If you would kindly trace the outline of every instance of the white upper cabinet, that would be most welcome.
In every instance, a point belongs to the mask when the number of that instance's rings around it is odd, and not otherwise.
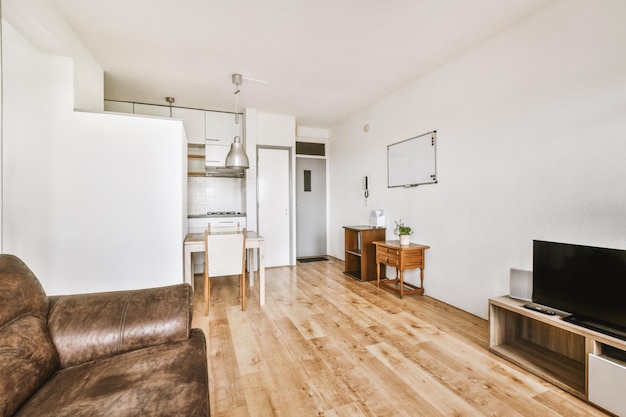
[[[235,114],[229,113],[210,111],[205,111],[205,136],[207,145],[213,144],[218,145],[229,145],[232,143],[235,136],[242,136],[242,125],[243,117],[239,115],[239,123],[237,124]]]
[[[205,145],[205,111],[201,110],[172,107],[172,117],[178,119],[182,120],[187,135],[188,143],[191,144]]]
[[[205,165],[208,167],[218,167],[225,168],[225,163],[226,157],[230,150],[230,145],[207,145],[205,148]]]
[[[135,103],[134,106],[134,113],[136,114],[152,116],[163,117],[170,118],[170,108],[167,106],[154,105]]]
[[[128,113],[132,114],[134,112],[133,107],[133,102],[126,102],[116,101],[104,100],[104,110],[109,112],[124,113]]]
[[[225,112],[185,108],[171,106],[145,104],[110,100],[105,100],[104,105],[105,111],[143,115],[177,119],[182,120],[189,144],[212,146],[217,145],[224,146],[232,144],[235,136],[240,136],[245,144],[243,136],[243,115]],[[224,152],[222,148],[216,148],[215,153],[213,150],[208,152],[220,155]]]

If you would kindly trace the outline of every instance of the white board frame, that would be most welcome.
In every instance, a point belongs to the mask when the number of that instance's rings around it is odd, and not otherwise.
[[[436,160],[436,146],[437,138],[436,131],[432,131],[398,142],[391,144],[387,146],[387,160],[388,188],[394,188],[401,187],[408,188],[420,185],[437,183]]]

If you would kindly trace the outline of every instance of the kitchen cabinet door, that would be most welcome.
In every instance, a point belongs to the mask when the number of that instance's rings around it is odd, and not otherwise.
[[[230,149],[230,145],[209,145],[207,144],[205,148],[206,162],[206,166],[219,167],[225,167],[225,160],[228,153]]]
[[[201,110],[172,107],[172,117],[183,121],[189,144],[196,144],[205,145],[205,111]]]
[[[205,136],[207,145],[209,144],[222,145],[229,145],[232,143],[235,136],[242,136],[242,123],[243,119],[242,115],[239,115],[239,124],[236,123],[236,118],[234,113],[230,113],[210,111],[205,111]]]

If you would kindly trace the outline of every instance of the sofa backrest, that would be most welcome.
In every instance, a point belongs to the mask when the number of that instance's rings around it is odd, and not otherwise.
[[[51,340],[47,325],[48,299],[41,285],[30,269],[18,258],[12,255],[1,254],[0,259],[0,376],[0,416],[11,416],[43,383],[59,366],[58,354]]]
[[[47,319],[48,311],[48,299],[39,281],[23,261],[14,255],[2,254],[0,257],[0,307],[0,326],[1,326],[21,315],[29,313],[33,315]]]

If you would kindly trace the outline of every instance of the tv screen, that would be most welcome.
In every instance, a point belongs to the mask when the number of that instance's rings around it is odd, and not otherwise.
[[[626,340],[626,250],[612,249],[536,240],[533,243],[533,302],[572,314],[567,320]]]

